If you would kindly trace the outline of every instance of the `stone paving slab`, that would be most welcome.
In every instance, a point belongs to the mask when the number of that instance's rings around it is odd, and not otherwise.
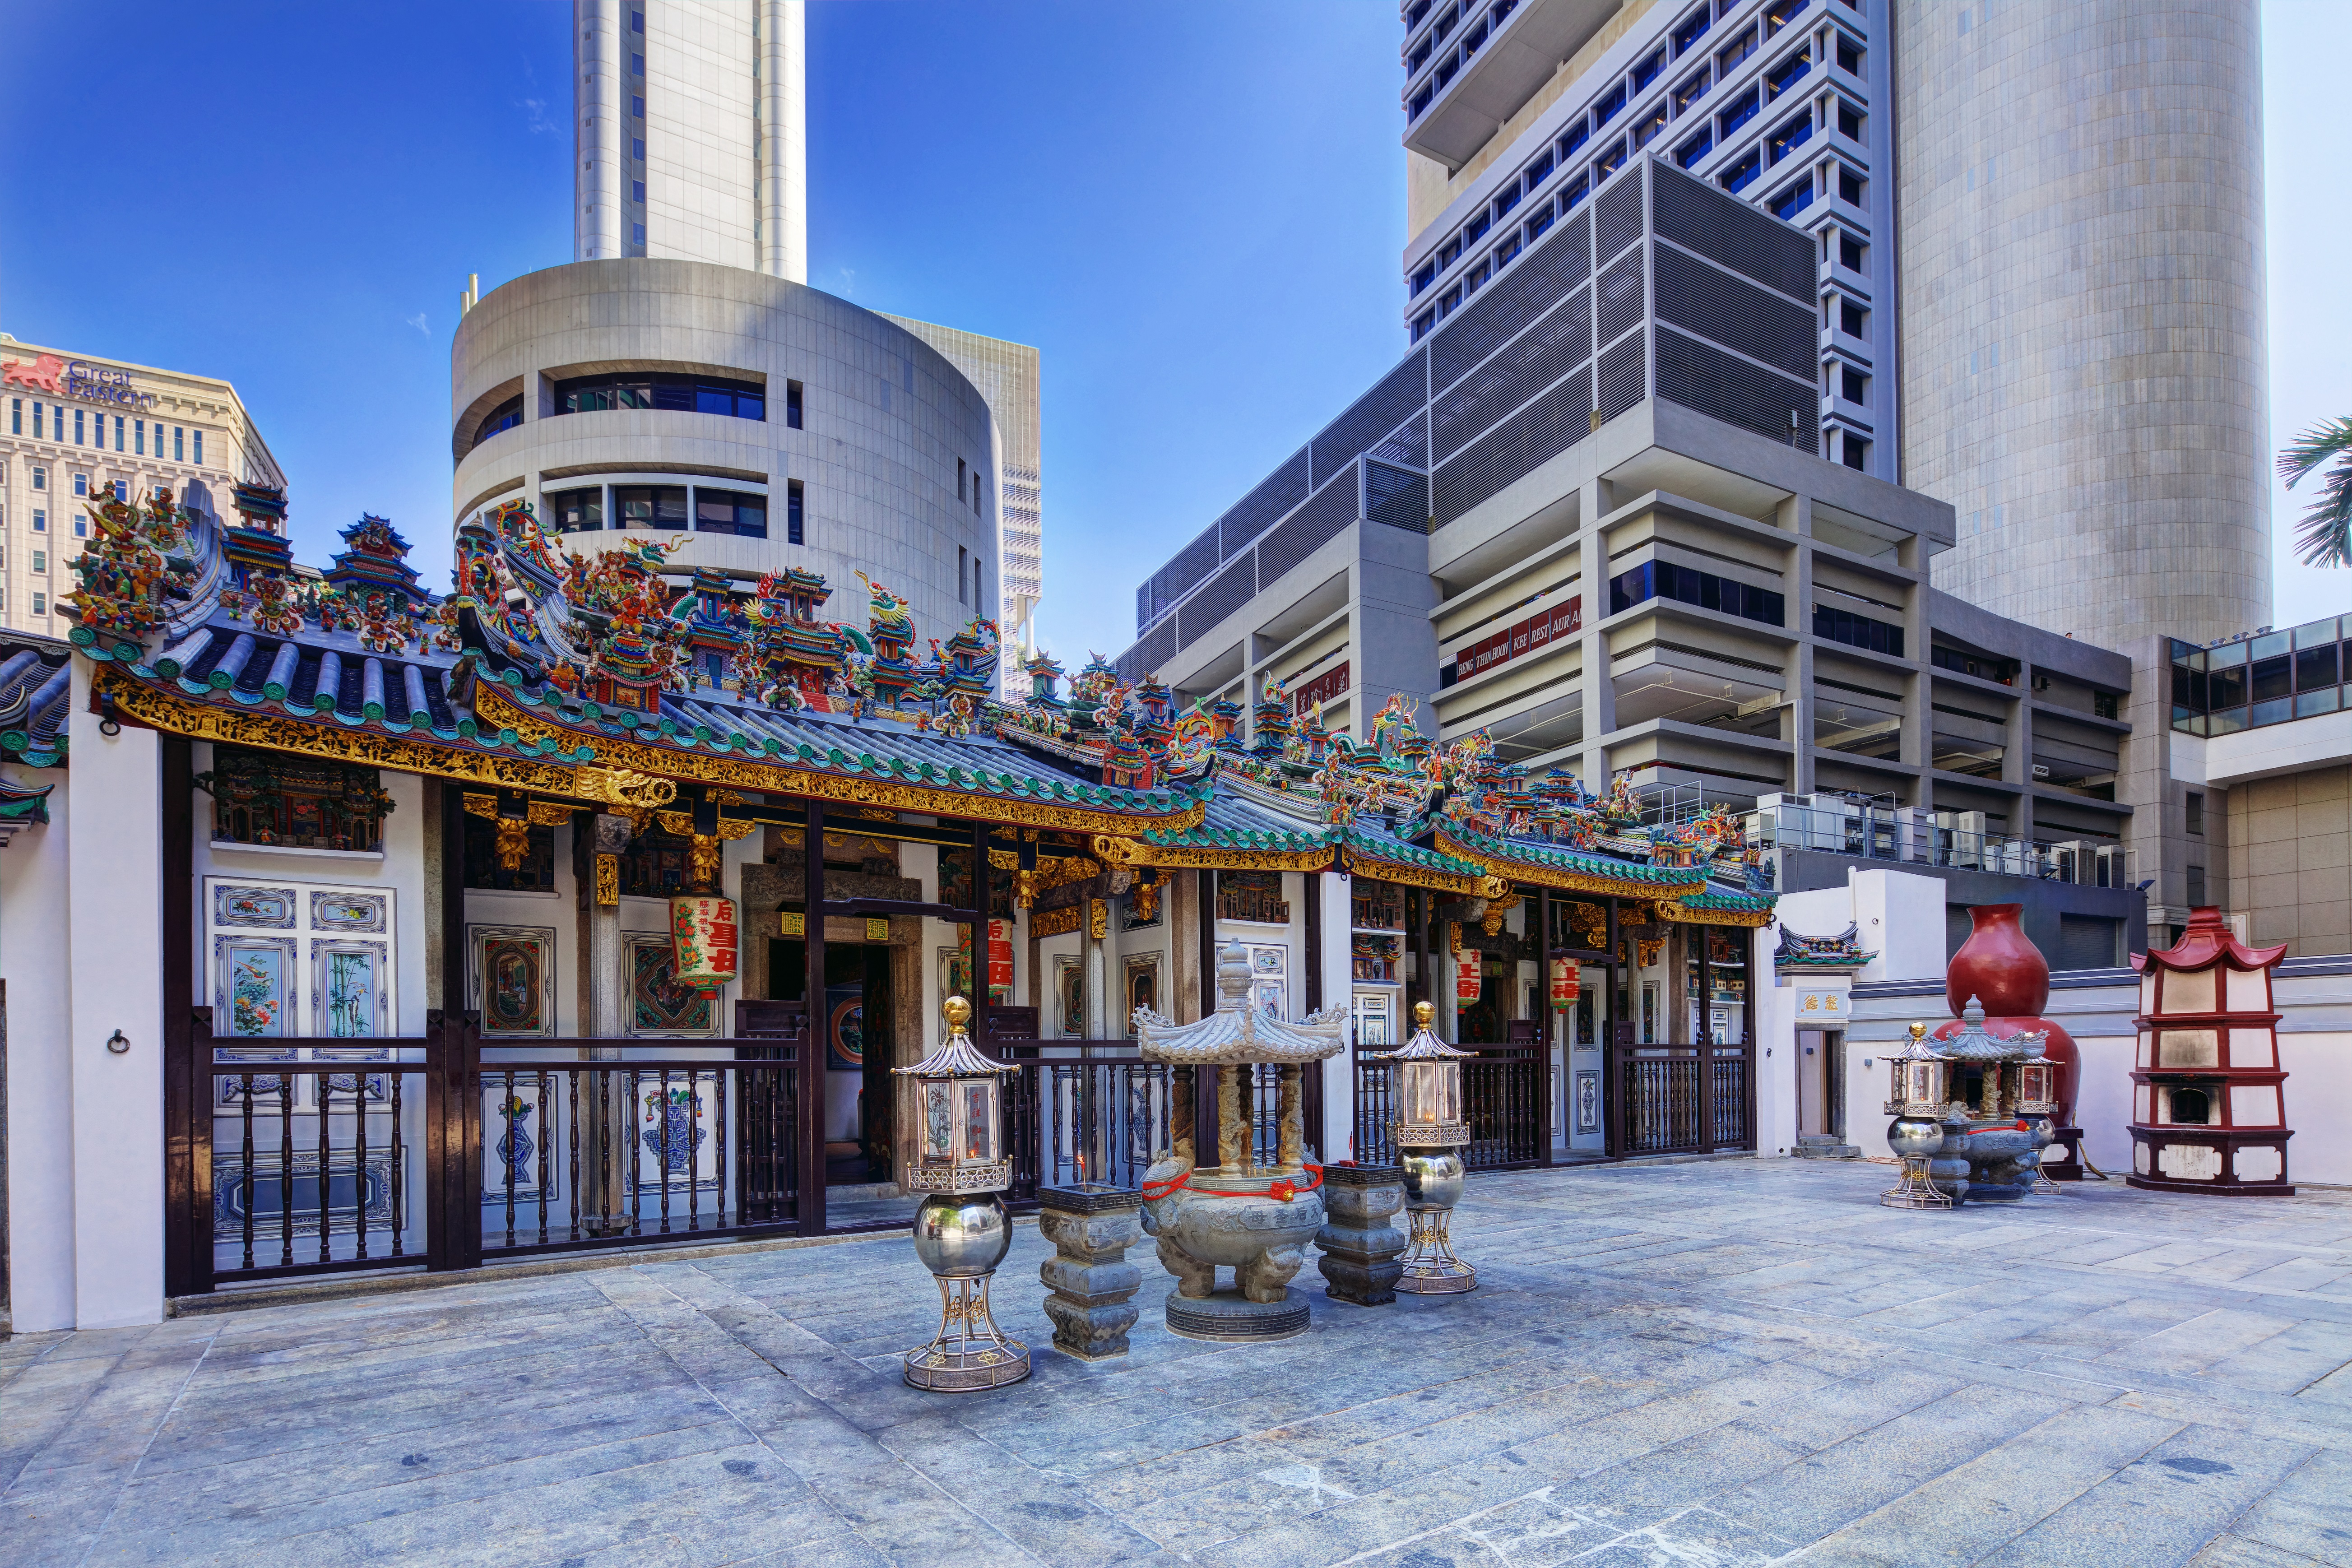
[[[810,1249],[642,1258],[604,1268],[268,1306],[126,1330],[0,1339],[0,1563],[582,1568],[879,1568],[882,1564],[1073,1568],[1552,1568],[2110,1564],[2255,1568],[2352,1562],[2352,1195],[2308,1191],[2293,1200],[2200,1200],[2093,1183],[2006,1208],[1897,1214],[1874,1202],[1891,1173],[1860,1163],[1748,1161],[1474,1176],[1454,1232],[1483,1280],[1477,1292],[1360,1310],[1308,1290],[1311,1332],[1276,1346],[1213,1346],[1168,1335],[1160,1310],[1171,1281],[1141,1248],[1143,1317],[1126,1359],[1083,1364],[1053,1352],[1035,1269],[1050,1249],[1024,1225],[997,1282],[1000,1321],[1034,1348],[1036,1375],[1014,1388],[957,1397],[907,1389],[897,1358],[934,1326],[938,1295],[901,1236]]]

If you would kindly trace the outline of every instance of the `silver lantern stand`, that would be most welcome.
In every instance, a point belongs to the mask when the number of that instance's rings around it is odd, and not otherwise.
[[[1891,1151],[1901,1160],[1901,1176],[1896,1185],[1879,1195],[1883,1206],[1914,1209],[1950,1209],[1956,1201],[1931,1180],[1930,1163],[1941,1149],[1945,1134],[1941,1121],[1947,1109],[1949,1059],[1926,1045],[1927,1025],[1911,1023],[1906,1045],[1887,1055],[1891,1097],[1884,1108],[1894,1119],[1887,1131]]]
[[[1003,1386],[1029,1377],[1032,1368],[1027,1346],[1004,1335],[992,1319],[989,1281],[1010,1247],[1010,1215],[1000,1193],[1011,1183],[1011,1163],[1002,1151],[1001,1078],[1018,1070],[979,1053],[965,1033],[972,1007],[963,997],[950,996],[942,1007],[948,1037],[938,1049],[917,1064],[892,1072],[917,1079],[919,1139],[907,1185],[926,1194],[916,1214],[912,1234],[917,1255],[936,1278],[942,1299],[942,1321],[933,1339],[905,1356],[905,1381],[915,1387],[949,1392],[976,1391]]]
[[[1397,1117],[1392,1128],[1399,1166],[1402,1169],[1410,1234],[1395,1290],[1417,1294],[1451,1294],[1474,1290],[1477,1284],[1475,1268],[1458,1258],[1450,1245],[1450,1220],[1464,1188],[1465,1167],[1458,1150],[1471,1140],[1463,1110],[1460,1060],[1475,1055],[1444,1044],[1432,1032],[1434,1005],[1425,1001],[1414,1005],[1415,1033],[1405,1047],[1369,1058],[1395,1063]]]

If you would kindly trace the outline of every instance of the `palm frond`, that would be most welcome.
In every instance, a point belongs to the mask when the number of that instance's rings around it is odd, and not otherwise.
[[[2352,418],[2326,419],[2298,436],[2277,458],[2277,474],[2290,490],[2303,479],[2326,466],[2321,492],[2305,510],[2298,529],[2297,552],[2305,565],[2335,567],[2352,565]]]

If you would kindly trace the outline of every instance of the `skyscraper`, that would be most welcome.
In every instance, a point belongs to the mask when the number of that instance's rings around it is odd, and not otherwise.
[[[650,256],[746,268],[797,282],[807,282],[804,19],[803,0],[575,0],[575,260]]]
[[[1896,34],[1906,483],[1955,505],[1957,546],[1934,563],[1937,586],[1998,613],[2117,649],[2162,634],[2205,643],[2267,623],[2272,606],[2259,7],[2238,0],[2072,0],[2064,5],[2006,3],[1959,8],[1901,0]]]

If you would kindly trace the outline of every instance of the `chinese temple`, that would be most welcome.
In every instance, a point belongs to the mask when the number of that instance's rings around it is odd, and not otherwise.
[[[1349,1047],[1305,1074],[1299,1124],[1315,1159],[1386,1158],[1389,1049],[1417,1000],[1482,1061],[1469,1079],[1473,1168],[1755,1143],[1748,953],[1772,910],[1733,818],[1649,821],[1624,778],[1601,788],[1500,763],[1483,733],[1433,742],[1409,698],[1391,698],[1359,740],[1270,686],[1247,708],[1033,656],[1024,695],[996,696],[997,628],[980,619],[928,637],[888,584],[861,575],[845,616],[835,584],[799,570],[753,579],[675,568],[656,534],[588,557],[566,552],[520,501],[460,526],[448,592],[427,594],[390,522],[363,517],[322,573],[291,563],[282,494],[239,490],[234,524],[153,499],[93,503],[70,645],[0,663],[1,758],[33,774],[63,763],[63,713],[80,730],[75,835],[109,824],[125,875],[72,890],[67,926],[111,949],[106,1028],[67,1004],[79,1072],[135,1074],[156,1086],[162,1145],[124,1155],[123,1190],[162,1193],[154,1258],[110,1261],[114,1295],[160,1300],[241,1282],[349,1269],[465,1268],[497,1258],[689,1237],[827,1233],[908,1223],[917,1116],[896,1070],[922,1059],[947,995],[976,998],[975,1043],[1014,1068],[1002,1100],[1016,1210],[1060,1181],[1135,1182],[1181,1123],[1217,1144],[1215,1086],[1173,1119],[1166,1072],[1136,1054],[1138,1009],[1185,1025],[1216,1012],[1218,954],[1239,944],[1252,1005],[1286,1018],[1339,1008]],[[23,824],[56,784],[0,778],[0,818]],[[131,823],[159,823],[152,855],[122,847]],[[1591,1049],[1596,1081],[1570,1084],[1564,1066]]]

